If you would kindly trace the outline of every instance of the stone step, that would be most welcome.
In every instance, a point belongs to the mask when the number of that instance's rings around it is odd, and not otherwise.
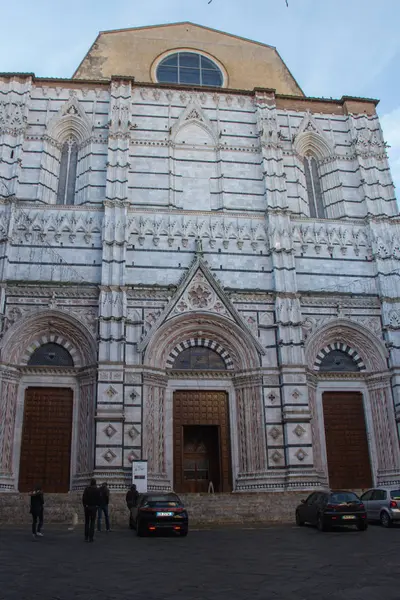
[[[310,491],[302,492],[241,493],[213,494],[182,494],[181,498],[187,508],[191,524],[196,525],[227,523],[238,524],[248,522],[257,523],[280,522],[292,522],[294,518],[294,511],[300,500],[308,496]],[[45,494],[45,522],[50,523],[70,524],[80,522],[83,520],[82,493],[71,493],[65,494]],[[21,524],[30,522],[29,507],[30,503],[29,494],[4,493],[0,495],[0,524]],[[128,519],[128,513],[125,502],[125,493],[111,492],[110,516],[113,526],[126,526]]]

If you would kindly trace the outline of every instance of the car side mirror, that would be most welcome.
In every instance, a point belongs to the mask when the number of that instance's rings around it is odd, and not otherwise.
[[[305,504],[306,502],[306,500],[302,499],[301,502],[301,504]]]

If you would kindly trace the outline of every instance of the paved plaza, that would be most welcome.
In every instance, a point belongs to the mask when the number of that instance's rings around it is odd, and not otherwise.
[[[209,530],[191,531],[187,538],[137,538],[134,532],[122,529],[98,535],[94,544],[84,544],[81,529],[69,533],[66,529],[48,527],[42,540],[32,541],[28,530],[0,528],[0,600],[130,600],[259,600],[275,599],[284,600],[358,600],[399,600],[400,563],[399,559],[400,528],[385,530],[378,526],[370,526],[367,532],[346,531],[320,533],[310,527],[298,528],[280,525],[257,529],[222,528]]]

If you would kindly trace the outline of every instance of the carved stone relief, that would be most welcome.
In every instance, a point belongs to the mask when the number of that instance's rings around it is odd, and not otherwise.
[[[224,316],[232,320],[232,317],[211,286],[201,271],[198,271],[193,278],[172,311],[171,316],[192,311],[207,311],[216,313]]]

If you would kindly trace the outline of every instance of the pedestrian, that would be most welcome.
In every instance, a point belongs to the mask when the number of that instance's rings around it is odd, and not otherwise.
[[[110,532],[109,511],[108,512],[110,494],[109,489],[106,482],[103,482],[99,490],[100,496],[100,503],[98,511],[97,529],[99,533],[101,530],[101,525],[102,515],[104,512],[106,531]]]
[[[137,505],[138,498],[139,496],[139,492],[138,492],[135,484],[132,484],[126,495],[126,502],[129,512],[129,525],[130,529],[134,529],[134,526],[131,509],[135,506]]]
[[[30,494],[30,513],[32,516],[32,533],[33,539],[37,539],[37,537],[43,537],[42,529],[43,525],[44,511],[44,497],[43,492],[40,485],[36,485],[34,489]]]
[[[100,503],[100,492],[96,483],[96,479],[92,478],[90,482],[90,485],[86,487],[83,494],[82,501],[84,507],[85,523],[85,542],[94,542],[94,533],[96,516]]]

